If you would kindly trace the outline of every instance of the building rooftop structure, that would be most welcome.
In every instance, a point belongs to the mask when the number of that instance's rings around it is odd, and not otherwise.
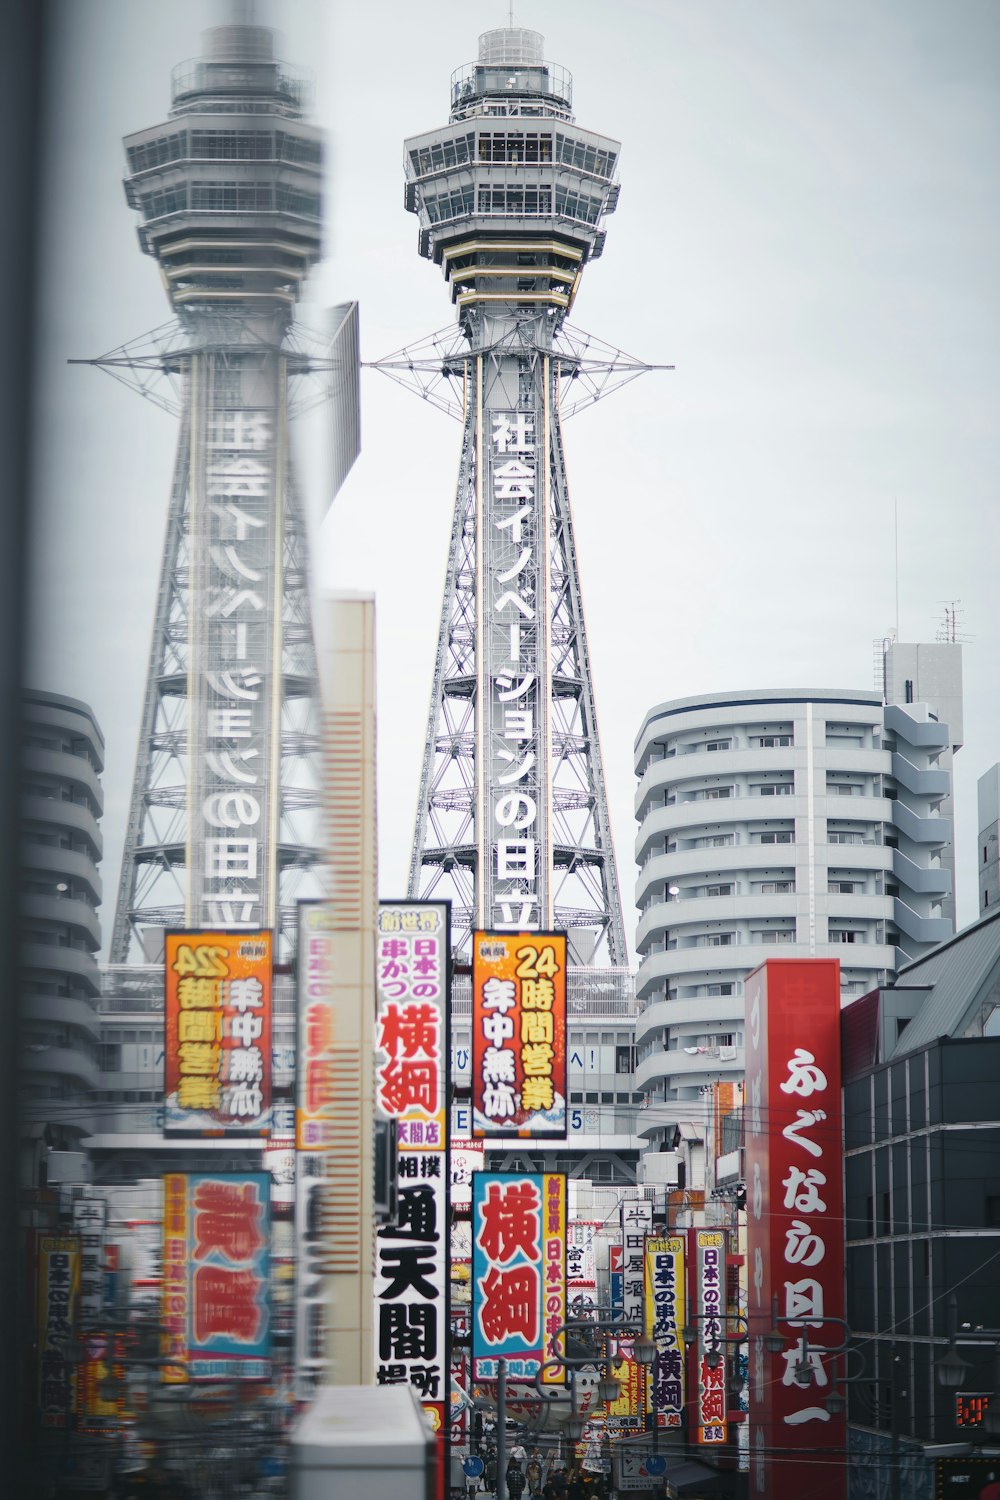
[[[916,961],[901,968],[892,984],[880,987],[851,1005],[844,1013],[845,1057],[860,1067],[903,1057],[939,1038],[1000,1037],[1000,907],[976,921]]]

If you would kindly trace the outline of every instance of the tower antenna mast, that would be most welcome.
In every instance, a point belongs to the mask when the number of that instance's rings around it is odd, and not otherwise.
[[[410,898],[451,898],[455,956],[469,954],[472,930],[566,929],[572,965],[618,967],[628,963],[598,729],[562,437],[563,416],[648,369],[566,323],[585,267],[604,251],[604,219],[617,206],[619,142],[577,127],[572,111],[572,78],[566,70],[544,60],[542,35],[515,27],[511,0],[508,27],[480,35],[477,59],[452,74],[449,123],[406,142],[406,206],[420,217],[419,251],[441,268],[457,313],[457,328],[377,363],[378,367],[461,419],[463,443],[410,870]]]

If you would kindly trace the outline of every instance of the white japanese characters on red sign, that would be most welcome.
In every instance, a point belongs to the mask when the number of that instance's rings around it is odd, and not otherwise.
[[[791,1500],[807,1490],[812,1500],[842,1500],[842,1482],[814,1463],[815,1447],[841,1452],[846,1437],[843,1415],[829,1413],[824,1400],[833,1380],[834,1350],[843,1341],[843,1221],[840,1062],[840,965],[830,960],[773,960],[747,977],[747,1174],[750,1346],[751,1492],[775,1500]],[[773,1322],[772,1301],[785,1347],[775,1356],[768,1355],[765,1340]],[[781,1433],[782,1464],[772,1463],[776,1433]],[[795,1378],[803,1362],[811,1374],[807,1385]]]

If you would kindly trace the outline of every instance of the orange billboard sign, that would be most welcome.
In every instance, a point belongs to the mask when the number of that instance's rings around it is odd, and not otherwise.
[[[473,936],[473,1028],[472,1047],[473,1137],[480,1139],[498,1136],[564,1139],[567,1132],[566,934],[558,932],[475,932]]]
[[[173,931],[165,936],[165,1131],[197,1135],[234,1134],[260,1136],[270,1133],[272,1058],[272,935],[270,931]]]

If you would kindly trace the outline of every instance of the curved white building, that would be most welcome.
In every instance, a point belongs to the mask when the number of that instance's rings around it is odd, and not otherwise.
[[[48,1146],[75,1151],[94,1126],[93,1094],[100,1081],[100,1043],[98,1015],[101,881],[98,868],[103,852],[100,824],[103,808],[104,739],[90,706],[75,699],[50,692],[26,691],[23,702],[20,940],[22,1114],[25,1186],[45,1186],[41,1170]]]
[[[653,1145],[677,1114],[655,1106],[693,1099],[712,1081],[743,1076],[743,976],[768,957],[831,957],[841,960],[843,998],[862,994],[953,932],[952,875],[941,853],[950,850],[952,828],[947,813],[951,786],[949,732],[924,704],[885,705],[874,692],[756,691],[673,700],[648,712],[636,742],[638,956],[637,1085],[648,1101],[638,1129]]]

